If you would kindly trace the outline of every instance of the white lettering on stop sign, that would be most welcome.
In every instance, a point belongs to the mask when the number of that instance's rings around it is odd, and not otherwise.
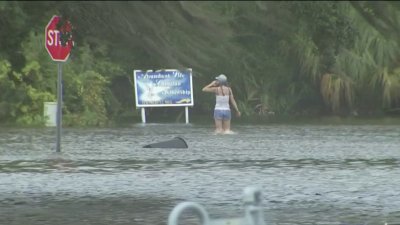
[[[58,46],[60,43],[59,33],[61,33],[57,30],[49,30],[47,34],[48,36],[47,44],[50,46],[54,46],[52,45]]]

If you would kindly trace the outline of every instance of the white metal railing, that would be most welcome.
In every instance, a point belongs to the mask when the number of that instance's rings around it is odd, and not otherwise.
[[[208,214],[204,207],[197,203],[193,202],[183,202],[174,207],[169,216],[168,221],[168,225],[178,225],[180,217],[184,212],[190,210],[196,214],[199,218],[202,225],[265,225],[261,203],[262,199],[262,195],[261,188],[257,187],[245,187],[244,192],[243,201],[245,210],[244,217],[240,218],[232,218],[214,219],[210,219]]]

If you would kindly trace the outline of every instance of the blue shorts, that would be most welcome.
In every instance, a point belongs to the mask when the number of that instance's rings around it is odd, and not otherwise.
[[[229,110],[221,110],[215,109],[214,112],[214,119],[221,120],[230,120],[231,118],[231,111]]]

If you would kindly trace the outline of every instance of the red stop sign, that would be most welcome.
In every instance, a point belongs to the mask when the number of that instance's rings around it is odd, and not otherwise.
[[[57,30],[57,25],[60,20],[60,16],[53,16],[47,25],[45,29],[45,46],[47,50],[53,61],[59,61],[63,62],[67,61],[68,58],[70,54],[70,52],[73,46],[73,44],[72,40],[67,41],[64,47],[62,44],[61,39],[61,35],[60,30],[70,29],[72,28],[69,22],[67,23],[67,27],[65,26]]]

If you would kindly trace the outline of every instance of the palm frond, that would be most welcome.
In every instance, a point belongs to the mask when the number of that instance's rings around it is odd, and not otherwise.
[[[349,107],[351,108],[353,104],[354,94],[353,88],[352,81],[346,77],[327,73],[322,76],[321,83],[321,94],[323,98],[326,105],[334,112],[338,112],[341,108],[345,107]]]

